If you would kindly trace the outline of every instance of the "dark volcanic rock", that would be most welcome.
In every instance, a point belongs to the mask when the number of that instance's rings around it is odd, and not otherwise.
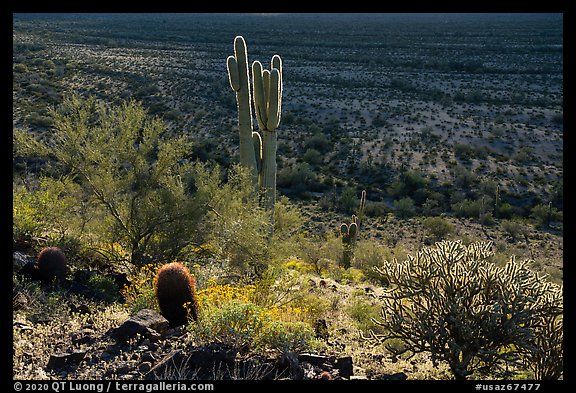
[[[66,353],[51,355],[47,365],[47,369],[53,370],[57,370],[75,366],[79,365],[84,359],[86,355],[87,351],[82,351],[78,350],[70,353]]]
[[[143,309],[127,320],[121,325],[110,332],[111,337],[121,342],[125,342],[138,336],[152,340],[157,340],[160,336],[166,332],[169,327],[169,322],[160,314],[154,310],[150,309]]]

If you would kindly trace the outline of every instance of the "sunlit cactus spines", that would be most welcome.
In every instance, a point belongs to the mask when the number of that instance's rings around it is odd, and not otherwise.
[[[174,262],[163,265],[157,272],[154,281],[155,294],[162,314],[170,323],[172,327],[184,325],[188,322],[189,317],[196,321],[198,317],[197,310],[197,302],[195,286],[195,280],[186,267],[181,262]]]
[[[276,182],[277,166],[276,162],[277,144],[277,137],[276,130],[280,123],[282,95],[282,61],[279,55],[273,55],[271,62],[271,70],[264,69],[261,62],[255,61],[251,65],[252,75],[252,96],[250,92],[250,78],[248,64],[246,43],[241,36],[236,36],[234,43],[235,56],[228,56],[227,63],[230,84],[237,96],[240,142],[240,164],[252,170],[255,189],[263,198],[263,205],[270,212],[272,224],[274,220],[274,208],[276,196]],[[252,130],[252,103],[254,107],[254,111],[260,132]]]
[[[231,87],[236,93],[238,114],[240,162],[242,166],[249,168],[253,175],[253,183],[256,188],[258,185],[258,171],[252,136],[253,130],[251,87],[250,83],[246,43],[242,36],[236,36],[234,42],[234,56],[227,57],[227,64],[229,80]]]
[[[493,254],[491,242],[477,242],[466,246],[460,241],[442,241],[431,247],[423,249],[414,256],[410,255],[403,261],[385,261],[374,270],[388,283],[386,294],[381,297],[383,303],[381,317],[374,321],[387,332],[379,335],[373,334],[368,338],[384,344],[395,357],[407,352],[414,353],[429,352],[434,364],[445,360],[456,379],[465,379],[473,373],[489,366],[512,364],[524,361],[532,365],[535,374],[542,378],[559,378],[562,374],[562,287],[551,282],[544,276],[530,270],[530,261],[517,262],[514,257],[504,266],[498,266],[490,260]],[[388,346],[389,340],[403,342],[403,347]]]

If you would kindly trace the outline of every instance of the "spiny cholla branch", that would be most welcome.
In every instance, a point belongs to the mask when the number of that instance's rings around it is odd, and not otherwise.
[[[398,356],[401,352],[430,352],[434,362],[447,361],[456,379],[463,379],[482,365],[496,365],[502,362],[516,362],[521,356],[529,361],[536,375],[556,377],[557,373],[550,371],[554,364],[562,363],[557,342],[562,339],[558,333],[562,311],[562,288],[548,281],[546,276],[539,275],[528,268],[529,261],[518,262],[513,258],[503,267],[498,267],[488,259],[493,255],[491,242],[480,242],[465,246],[459,241],[442,241],[432,247],[421,250],[416,256],[408,256],[404,262],[386,261],[375,269],[389,285],[387,292],[381,299],[383,303],[381,317],[373,321],[383,327],[387,333],[380,335],[373,334],[369,339],[384,342],[392,339],[401,340],[406,347],[398,351],[390,350]],[[542,352],[542,347],[552,347],[556,351],[548,351],[547,365],[543,364],[546,357]]]

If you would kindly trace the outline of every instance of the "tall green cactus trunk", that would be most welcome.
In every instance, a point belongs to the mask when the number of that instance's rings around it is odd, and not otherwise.
[[[263,156],[261,172],[261,189],[264,193],[264,206],[271,211],[272,216],[274,214],[274,210],[276,190],[276,180],[277,166],[276,161],[277,139],[277,132],[263,131],[264,138],[263,139]]]
[[[227,65],[230,85],[236,93],[238,114],[240,162],[242,166],[249,168],[252,174],[253,183],[256,190],[258,186],[258,168],[253,139],[252,135],[253,131],[253,127],[250,80],[248,70],[247,48],[243,37],[237,36],[234,41],[234,51],[235,55],[227,57]]]
[[[250,169],[254,175],[253,180],[255,190],[262,196],[264,207],[270,211],[271,223],[274,224],[274,209],[276,197],[276,177],[277,167],[276,162],[277,140],[276,130],[280,123],[282,92],[282,62],[280,56],[276,55],[272,57],[270,70],[263,69],[262,64],[258,61],[253,61],[252,68],[253,97],[250,96],[250,80],[248,72],[248,66],[246,45],[242,36],[237,36],[234,43],[235,51],[235,56],[229,56],[227,62],[230,84],[236,92],[238,107],[238,116],[240,139],[240,161],[242,165]],[[252,131],[252,116],[251,97],[253,101],[256,118],[260,129],[260,133]]]
[[[282,83],[282,68],[280,56],[275,55],[272,59],[271,66],[271,70],[263,70],[260,62],[255,61],[252,66],[252,70],[255,112],[262,138],[262,167],[260,173],[260,190],[263,194],[264,200],[264,205],[271,213],[271,221],[274,222],[274,209],[276,193],[276,173],[277,167],[276,163],[277,137],[276,129],[280,123],[281,105]]]

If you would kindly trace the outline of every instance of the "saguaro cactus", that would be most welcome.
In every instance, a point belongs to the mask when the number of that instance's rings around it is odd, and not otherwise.
[[[343,223],[340,227],[340,233],[342,237],[342,241],[344,246],[342,264],[347,270],[350,266],[354,256],[354,250],[361,223],[362,223],[364,216],[364,210],[366,199],[366,191],[362,190],[359,206],[357,213],[359,215],[352,215],[350,224]]]
[[[262,149],[261,165],[259,183],[260,189],[264,194],[265,207],[273,211],[275,202],[276,184],[276,172],[277,168],[276,163],[277,138],[276,129],[279,125],[281,114],[282,78],[282,64],[281,59],[277,54],[272,57],[270,70],[263,69],[262,65],[259,61],[255,61],[252,66],[253,87],[254,95],[254,106],[259,127],[261,131]]]
[[[277,140],[276,130],[279,125],[281,114],[282,86],[282,60],[277,54],[272,57],[270,70],[264,69],[259,61],[254,61],[252,65],[253,95],[253,102],[257,121],[260,129],[260,133],[253,131],[252,110],[246,45],[242,36],[236,36],[234,43],[235,56],[228,56],[227,63],[230,85],[236,93],[238,108],[238,117],[240,140],[240,164],[252,170],[255,190],[263,195],[264,207],[271,211],[271,221],[274,222],[274,209],[276,189],[276,162]]]
[[[240,150],[240,161],[241,165],[250,169],[253,175],[253,182],[255,187],[258,188],[258,172],[256,156],[253,141],[253,128],[250,80],[248,70],[247,48],[243,37],[237,36],[234,41],[234,56],[227,57],[227,65],[230,85],[236,93],[238,113],[239,136]]]

